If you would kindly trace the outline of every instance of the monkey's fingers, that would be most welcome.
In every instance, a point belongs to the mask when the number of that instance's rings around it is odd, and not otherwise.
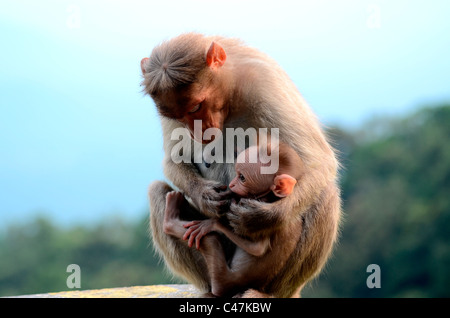
[[[192,221],[188,223],[183,225],[185,228],[188,228],[194,225],[196,225],[202,222],[203,221],[195,220],[193,221]]]
[[[189,228],[185,233],[186,234],[184,234],[182,239],[185,240],[187,240],[193,230],[194,229]]]
[[[221,192],[227,190],[228,186],[226,185],[219,185],[221,186],[216,186],[212,188],[217,192]]]
[[[222,214],[228,211],[230,206],[230,201],[228,200],[221,200],[223,201],[218,201],[217,204],[218,210],[220,214]]]
[[[214,181],[209,180],[203,184],[202,188],[201,189],[203,199],[219,200],[223,195],[223,193],[228,193],[227,189],[227,185],[224,185]]]
[[[194,230],[191,234],[188,241],[188,246],[191,247],[192,247],[197,235],[199,234],[200,229],[198,228]]]
[[[246,213],[250,211],[249,210],[248,207],[244,204],[242,204],[242,200],[238,203],[231,203],[229,209],[230,213],[238,217],[241,215]]]
[[[243,227],[245,228],[248,221],[248,218],[252,219],[252,211],[245,206],[240,204],[232,203],[230,206],[229,210],[226,214],[226,218],[227,218],[230,225],[235,230]],[[253,221],[255,220],[254,218]]]
[[[218,196],[219,200],[231,200],[231,198],[232,198],[234,194],[231,190],[229,190],[222,192],[218,193]]]
[[[210,231],[208,226],[203,226],[199,228],[199,231],[195,238],[196,248],[198,251],[200,248],[200,243],[203,236],[207,235]]]
[[[262,201],[244,198],[244,199],[240,200],[243,201],[240,203],[248,209],[253,211],[264,212],[269,210],[273,207],[273,203],[262,202]]]
[[[187,240],[188,238],[189,236],[190,238],[191,233],[199,227],[195,225],[193,226],[192,226],[188,228],[183,236],[183,240]]]
[[[228,211],[230,203],[230,201],[228,200],[224,200],[218,201],[209,199],[203,201],[203,208],[209,212],[214,214],[217,215],[223,214],[224,212]]]
[[[239,216],[236,214],[230,209],[230,212],[226,214],[226,217],[230,226],[233,228],[234,228],[240,224],[239,220]]]
[[[200,248],[200,244],[201,238],[205,235],[200,232],[199,235],[197,235],[195,239],[196,245],[196,249],[199,250]]]

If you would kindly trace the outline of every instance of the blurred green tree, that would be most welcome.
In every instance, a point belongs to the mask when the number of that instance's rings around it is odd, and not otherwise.
[[[66,285],[66,280],[68,276],[66,269],[69,264],[78,264],[81,269],[81,289],[90,289],[153,284],[168,282],[170,277],[153,253],[148,234],[148,219],[146,217],[134,224],[128,224],[119,219],[106,220],[97,226],[91,227],[57,228],[48,219],[40,218],[26,224],[10,226],[0,240],[0,296],[36,293],[55,292],[69,289]]]
[[[305,295],[348,297],[450,297],[450,122],[450,104],[436,107],[426,107],[402,119],[377,118],[360,131],[351,134],[336,128],[331,131],[342,154],[344,167],[341,178],[344,208],[344,219],[341,238],[334,256],[323,275],[310,287]],[[366,285],[366,267],[372,263],[380,265],[382,282],[380,289],[369,289]]]

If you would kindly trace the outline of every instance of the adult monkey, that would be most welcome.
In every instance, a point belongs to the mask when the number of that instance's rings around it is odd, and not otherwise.
[[[195,164],[191,163],[174,163],[171,157],[172,148],[180,141],[171,139],[172,132],[179,127],[188,127],[192,137],[203,143],[202,138],[194,135],[194,120],[202,120],[202,133],[209,128],[218,128],[225,134],[227,128],[278,128],[280,141],[286,143],[296,151],[304,163],[304,177],[296,185],[292,194],[285,199],[272,203],[241,199],[238,204],[232,204],[225,216],[235,233],[245,237],[247,233],[255,235],[288,223],[296,230],[283,246],[270,247],[284,249],[288,257],[273,273],[267,273],[267,279],[259,286],[248,286],[249,290],[243,296],[254,296],[295,297],[309,280],[319,273],[326,261],[336,240],[340,215],[340,199],[337,184],[338,161],[315,116],[285,72],[268,56],[233,39],[189,33],[165,42],[154,48],[150,57],[141,60],[144,91],[153,98],[161,118],[165,150],[164,171],[167,178],[189,198],[192,204],[186,204],[180,217],[189,220],[217,216],[227,209],[227,192],[221,192],[234,176],[234,165],[230,163]],[[174,190],[164,182],[156,181],[149,188],[151,230],[154,243],[170,269],[183,277],[205,292],[211,289],[203,256],[195,249],[190,249],[184,241],[178,240],[164,233],[163,226],[166,194]],[[226,253],[229,245],[224,245]]]

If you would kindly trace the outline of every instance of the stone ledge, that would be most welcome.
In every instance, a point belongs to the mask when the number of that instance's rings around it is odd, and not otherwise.
[[[185,284],[171,284],[169,285],[162,285],[140,286],[116,288],[112,288],[88,290],[77,290],[52,293],[36,294],[16,296],[12,296],[11,298],[198,298],[203,297],[203,294],[191,285]]]

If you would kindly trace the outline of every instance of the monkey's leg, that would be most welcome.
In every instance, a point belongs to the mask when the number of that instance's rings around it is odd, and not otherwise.
[[[224,253],[217,234],[211,233],[201,239],[200,250],[206,262],[209,274],[211,278],[211,293],[216,296],[224,296],[231,293],[234,286],[233,284],[233,280],[230,281],[231,276],[231,272],[227,264]]]
[[[184,278],[203,292],[208,292],[210,289],[209,278],[207,274],[207,268],[204,259],[199,251],[192,249],[187,246],[186,242],[164,233],[164,224],[166,205],[166,194],[174,190],[164,182],[156,181],[150,185],[149,190],[150,212],[150,225],[154,248],[164,259],[166,264],[172,272]],[[189,217],[190,220],[197,219],[203,219],[204,217],[194,210],[186,201],[180,210],[180,219]]]
[[[231,268],[229,267],[225,257],[221,243],[217,234],[211,233],[202,238],[200,246],[200,250],[206,262],[211,280],[211,291],[214,296],[232,296],[247,289],[247,287],[252,280],[251,268],[257,265],[253,261],[251,256],[241,249],[237,248],[233,257]]]
[[[167,193],[166,198],[166,205],[164,215],[163,229],[166,234],[174,236],[175,238],[182,239],[186,229],[183,225],[189,222],[180,220],[180,211],[187,203],[184,196],[181,192],[172,191]]]
[[[302,214],[303,223],[301,227],[302,234],[296,248],[281,271],[264,287],[264,291],[276,297],[299,297],[303,287],[320,272],[327,260],[337,239],[340,218],[341,212],[339,190],[334,184],[330,184],[322,193],[319,201]]]

